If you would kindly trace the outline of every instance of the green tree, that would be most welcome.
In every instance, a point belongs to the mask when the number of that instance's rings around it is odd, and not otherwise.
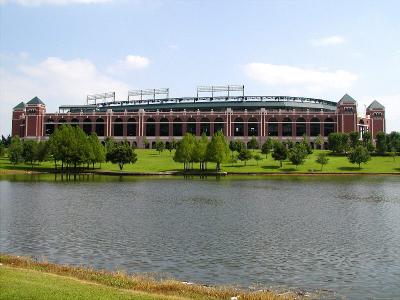
[[[358,147],[356,146],[360,145],[360,136],[359,132],[355,131],[349,133],[349,139],[350,147],[353,148]]]
[[[207,155],[208,161],[215,162],[216,164],[216,170],[218,173],[221,169],[221,163],[229,159],[229,146],[227,141],[222,132],[223,131],[217,131],[213,136],[210,143],[208,144],[207,151]]]
[[[96,163],[101,163],[105,161],[106,156],[106,152],[105,148],[101,143],[98,138],[96,133],[92,133],[88,138],[89,148],[90,148],[89,153],[89,158],[88,162],[92,164],[92,168],[94,169],[95,162]]]
[[[190,133],[186,133],[184,137],[182,139],[178,144],[174,155],[174,161],[178,162],[183,163],[185,171],[189,170],[190,166],[190,164],[193,160],[193,154],[194,148],[196,144],[196,140],[194,136]]]
[[[376,150],[379,155],[384,155],[387,150],[386,135],[384,132],[378,132],[376,136]]]
[[[146,137],[145,137],[143,141],[144,146],[146,149],[149,148],[150,143],[149,142]]]
[[[158,139],[157,138],[155,146],[157,151],[159,152],[160,155],[164,150],[165,148],[165,146],[164,142]]]
[[[313,150],[306,136],[304,134],[302,141],[301,140],[301,145],[306,152],[306,155],[312,154],[313,152]]]
[[[176,148],[176,142],[174,139],[171,141],[166,143],[166,148],[170,153],[171,155],[172,151]]]
[[[137,159],[137,155],[134,150],[127,142],[123,142],[123,143],[116,144],[111,150],[108,157],[112,163],[116,164],[120,167],[121,172],[125,164],[134,163],[132,164],[136,163]]]
[[[200,163],[200,170],[206,170],[207,168],[207,148],[209,143],[208,138],[205,133],[203,133],[200,139],[196,141],[195,148],[194,146],[193,153],[194,161]]]
[[[49,146],[48,142],[42,141],[40,141],[37,145],[37,147],[35,155],[35,160],[39,162],[40,163],[46,160],[48,160]]]
[[[349,161],[354,164],[358,164],[358,165],[361,170],[361,163],[366,163],[371,159],[370,155],[368,151],[365,147],[361,146],[357,146],[349,153],[348,158]]]
[[[326,165],[329,161],[329,159],[326,153],[320,152],[317,156],[316,162],[321,165],[321,172],[322,170],[324,165]]]
[[[261,153],[265,155],[267,159],[269,153],[271,153],[271,150],[272,152],[274,142],[273,141],[271,138],[268,138],[262,145],[261,149]]]
[[[241,161],[245,161],[244,162],[245,167],[247,165],[247,161],[251,159],[252,158],[252,154],[251,153],[248,149],[246,149],[242,150],[238,155],[238,159]]]
[[[320,148],[321,150],[323,143],[323,138],[320,133],[316,138],[315,140],[315,144],[319,150]]]
[[[254,152],[254,150],[259,148],[259,143],[258,143],[256,138],[253,135],[252,137],[248,144],[248,149],[252,149]]]
[[[257,155],[256,153],[253,157],[256,162],[257,166],[258,164],[260,163],[258,162],[262,160],[262,156],[261,155],[257,153]]]
[[[283,161],[288,158],[287,157],[288,153],[287,149],[284,144],[279,141],[276,141],[274,144],[273,151],[272,155],[273,159],[280,162],[280,167],[282,167],[282,161]]]
[[[4,157],[5,153],[5,145],[2,143],[0,143],[0,158]]]
[[[400,152],[400,132],[398,132],[392,131],[388,136],[388,148],[391,149],[395,148],[395,151]]]
[[[306,147],[303,142],[302,143],[296,144],[294,145],[292,149],[289,150],[288,156],[289,160],[296,166],[297,169],[298,165],[299,165],[303,164],[307,156],[307,151]]]
[[[37,142],[33,140],[27,140],[22,143],[22,157],[25,162],[26,163],[30,163],[30,164],[33,169],[33,162],[34,164],[37,148]]]
[[[330,133],[328,137],[328,139],[329,149],[334,153],[338,154],[342,154],[347,152],[349,147],[349,138],[348,134],[344,133]]]
[[[17,136],[16,136],[11,139],[11,143],[8,150],[9,159],[11,163],[15,165],[20,162],[22,161],[23,157],[22,155],[23,149],[22,143],[19,137]]]

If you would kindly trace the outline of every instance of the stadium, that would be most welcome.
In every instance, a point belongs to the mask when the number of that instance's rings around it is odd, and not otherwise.
[[[221,129],[228,140],[240,139],[247,143],[254,136],[262,144],[269,136],[283,141],[290,140],[295,142],[307,137],[312,145],[317,137],[321,136],[324,140],[322,147],[326,147],[328,135],[333,132],[347,132],[358,131],[361,135],[365,132],[371,132],[374,138],[379,131],[385,132],[385,108],[376,99],[366,108],[365,116],[359,116],[357,109],[357,101],[346,94],[337,102],[320,99],[285,96],[247,96],[243,85],[229,85],[225,86],[199,86],[195,97],[170,98],[168,88],[158,89],[134,90],[128,91],[128,99],[121,101],[116,100],[114,92],[92,95],[88,95],[84,105],[61,105],[58,112],[46,113],[46,104],[36,96],[26,103],[22,102],[13,108],[12,127],[12,136],[17,135],[24,139],[46,140],[59,125],[66,124],[80,127],[88,134],[95,132],[100,139],[111,137],[117,140],[127,140],[130,144],[141,148],[148,147],[153,148],[157,139],[166,142],[178,140],[186,133],[191,133],[197,136],[204,134],[210,136]]]

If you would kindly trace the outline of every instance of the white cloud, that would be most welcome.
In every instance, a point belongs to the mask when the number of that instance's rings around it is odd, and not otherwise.
[[[113,1],[111,0],[0,0],[0,4],[13,3],[25,6],[29,6],[48,5],[59,5],[78,4],[88,4],[103,3]]]
[[[147,57],[136,55],[127,55],[124,60],[119,60],[116,64],[111,66],[107,69],[109,73],[114,74],[123,73],[127,71],[142,69],[146,68],[150,63],[150,61]]]
[[[318,47],[323,46],[327,46],[343,44],[345,42],[345,38],[341,36],[335,35],[326,37],[322,38],[316,39],[311,40],[311,44]]]
[[[297,88],[306,89],[315,92],[330,89],[345,89],[350,87],[358,79],[357,75],[345,70],[325,71],[307,69],[285,65],[277,65],[262,63],[250,63],[244,66],[245,74],[250,78],[271,86],[278,86],[295,89]]]
[[[179,46],[176,44],[171,44],[167,46],[169,47],[168,48],[172,50],[179,50]]]
[[[86,99],[86,95],[89,94],[102,92],[115,91],[118,99],[124,99],[129,88],[125,82],[117,80],[100,72],[93,63],[88,60],[82,59],[64,60],[60,58],[50,57],[39,63],[30,65],[24,64],[8,70],[4,69],[0,69],[0,102],[2,109],[0,112],[0,133],[6,134],[10,132],[11,124],[11,112],[13,107],[22,101],[27,102],[36,95],[46,103],[48,111],[56,111],[61,104],[84,104]]]

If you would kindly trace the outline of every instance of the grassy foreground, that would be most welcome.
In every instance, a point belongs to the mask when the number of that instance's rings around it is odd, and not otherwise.
[[[104,271],[98,271],[86,268],[52,264],[47,262],[38,262],[30,259],[6,255],[0,255],[0,299],[84,299],[136,299],[140,300],[173,299],[179,300],[192,299],[230,299],[237,296],[239,299],[258,300],[294,299],[295,295],[291,294],[280,296],[268,291],[247,292],[232,288],[218,288],[208,287],[192,284],[185,284],[178,281],[170,280],[157,281],[147,277],[131,276],[118,272],[113,273]]]
[[[320,172],[320,165],[315,162],[318,153],[323,152],[323,150],[316,150],[308,157],[303,165],[298,166],[298,168],[288,161],[283,161],[283,166],[281,169],[278,162],[272,159],[271,154],[266,158],[262,155],[263,159],[257,164],[255,160],[248,161],[246,167],[243,162],[222,164],[222,170],[229,173],[247,173],[251,172],[268,173],[297,172],[301,173],[316,172]],[[334,156],[330,155],[328,164],[324,166],[323,172],[332,173],[400,173],[400,157],[398,156],[394,159],[389,156],[373,156],[367,164],[362,164],[360,170],[357,165],[351,164],[345,156]],[[181,171],[183,167],[182,164],[173,161],[173,151],[170,155],[169,151],[165,151],[160,154],[155,150],[143,149],[135,149],[139,160],[134,164],[125,165],[123,171],[128,172],[141,172],[145,173],[175,171]],[[0,158],[0,173],[6,173],[10,170],[31,170],[31,166],[26,164],[19,164],[14,166],[5,158]],[[96,170],[107,171],[119,171],[118,165],[108,163],[104,163],[100,165],[96,165]],[[44,162],[40,165],[35,165],[33,170],[40,171],[52,170],[54,166],[52,162]],[[208,162],[208,170],[215,170],[215,164]],[[199,168],[198,164],[194,164],[195,170]],[[260,153],[259,149],[251,152],[254,153]]]

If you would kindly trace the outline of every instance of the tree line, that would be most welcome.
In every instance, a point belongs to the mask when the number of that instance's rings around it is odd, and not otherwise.
[[[48,141],[22,140],[17,136],[12,138],[8,150],[8,156],[11,163],[15,165],[22,162],[29,163],[33,169],[34,164],[52,160],[56,169],[60,166],[62,172],[71,170],[75,171],[85,169],[94,168],[96,163],[100,164],[105,161],[117,164],[121,171],[126,163],[135,163],[138,159],[133,147],[126,142],[116,142],[109,138],[105,140],[105,145],[102,144],[95,133],[88,135],[78,126],[63,125],[57,128],[50,137]]]

